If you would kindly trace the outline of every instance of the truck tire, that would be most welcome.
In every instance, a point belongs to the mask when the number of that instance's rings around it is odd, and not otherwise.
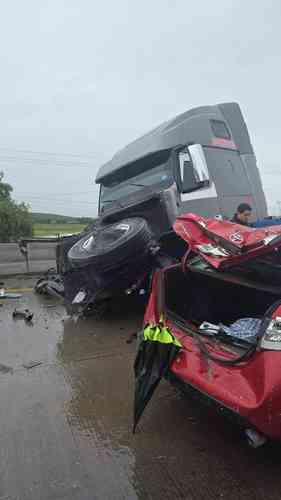
[[[153,241],[152,234],[145,220],[141,218],[130,218],[118,222],[111,225],[100,228],[98,232],[89,234],[82,238],[72,246],[68,253],[68,257],[73,267],[82,267],[90,265],[96,267],[97,271],[107,271],[123,265],[132,260],[137,259],[147,251],[149,246]]]

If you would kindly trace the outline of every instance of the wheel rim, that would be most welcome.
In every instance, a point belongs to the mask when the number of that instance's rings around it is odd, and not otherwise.
[[[89,251],[91,248],[95,240],[94,236],[92,235],[82,244],[82,248],[87,251]]]
[[[120,223],[112,228],[112,226],[103,230],[96,239],[94,235],[90,236],[82,245],[83,250],[87,253],[91,253],[96,251],[101,248],[109,248],[117,241],[121,239],[129,232],[130,228],[130,224],[126,223]]]

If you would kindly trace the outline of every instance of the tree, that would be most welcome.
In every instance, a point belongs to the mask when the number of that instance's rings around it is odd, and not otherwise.
[[[0,201],[5,200],[11,201],[11,193],[13,189],[11,185],[8,184],[3,182],[4,174],[4,173],[0,171]]]
[[[17,203],[12,199],[11,194],[13,190],[12,186],[4,182],[3,181],[4,176],[3,172],[0,172],[0,242],[6,242],[17,241],[22,237],[28,237],[32,236],[32,219],[31,214],[27,205],[23,203]]]

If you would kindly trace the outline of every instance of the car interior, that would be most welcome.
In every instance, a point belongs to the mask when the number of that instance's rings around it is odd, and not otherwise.
[[[165,306],[167,315],[183,323],[189,324],[200,333],[199,327],[204,321],[216,325],[222,324],[228,326],[243,318],[257,318],[262,319],[266,311],[281,295],[281,287],[270,287],[264,284],[260,284],[245,279],[243,275],[237,275],[209,270],[187,268],[184,274],[181,265],[176,265],[167,269],[165,273]]]

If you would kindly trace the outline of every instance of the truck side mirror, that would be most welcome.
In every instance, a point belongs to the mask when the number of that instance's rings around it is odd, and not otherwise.
[[[203,149],[201,145],[196,144],[190,146],[183,149],[179,152],[179,161],[181,181],[182,184],[181,189],[181,193],[188,193],[209,185],[210,183],[208,169]]]
[[[182,192],[184,193],[191,192],[197,189],[198,187],[198,180],[196,176],[196,172],[192,164],[192,163],[187,164],[186,162],[184,166],[182,185]]]

